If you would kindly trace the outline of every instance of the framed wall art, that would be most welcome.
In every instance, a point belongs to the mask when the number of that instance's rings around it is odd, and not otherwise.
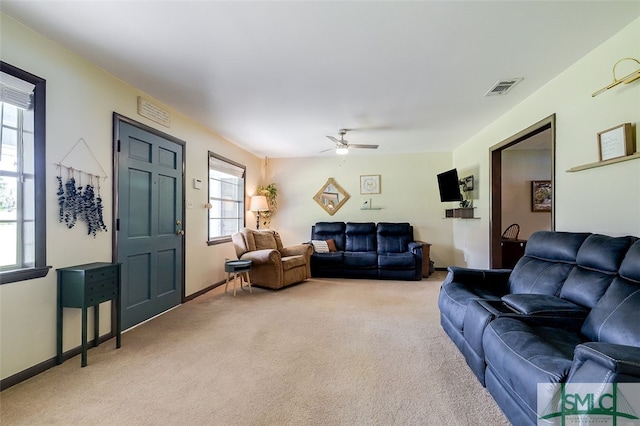
[[[631,123],[625,123],[598,133],[598,143],[599,161],[603,161],[626,156],[633,154],[633,135]]]
[[[532,199],[532,212],[551,212],[552,204],[552,186],[550,180],[539,180],[535,181],[532,181],[532,193],[531,191]]]
[[[360,194],[381,194],[381,175],[360,175]]]

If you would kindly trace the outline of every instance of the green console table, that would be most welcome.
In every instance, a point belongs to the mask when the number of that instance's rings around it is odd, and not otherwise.
[[[121,323],[120,302],[121,284],[119,263],[110,263],[98,262],[57,269],[57,363],[61,364],[63,360],[63,308],[82,308],[82,349],[81,366],[85,367],[87,363],[87,308],[94,307],[94,346],[99,346],[99,304],[108,301],[112,301],[112,323],[111,332],[116,338],[116,348],[121,348]]]

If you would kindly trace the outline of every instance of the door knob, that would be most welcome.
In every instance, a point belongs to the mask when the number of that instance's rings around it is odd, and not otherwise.
[[[176,231],[176,235],[183,236],[185,234],[184,230],[180,229],[182,230],[178,230]]]

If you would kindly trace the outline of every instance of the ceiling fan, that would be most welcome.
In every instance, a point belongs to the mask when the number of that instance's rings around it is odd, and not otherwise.
[[[344,139],[344,135],[350,130],[348,129],[339,129],[338,133],[340,136],[340,140],[332,136],[327,136],[331,141],[335,143],[336,147],[336,154],[344,155],[348,153],[349,148],[368,149],[377,149],[379,145],[363,144],[349,144],[347,140]]]

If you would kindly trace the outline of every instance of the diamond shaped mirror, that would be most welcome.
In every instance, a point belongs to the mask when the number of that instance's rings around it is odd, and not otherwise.
[[[350,197],[350,196],[333,178],[329,178],[327,181],[316,194],[313,198],[325,211],[331,215],[335,214]]]

